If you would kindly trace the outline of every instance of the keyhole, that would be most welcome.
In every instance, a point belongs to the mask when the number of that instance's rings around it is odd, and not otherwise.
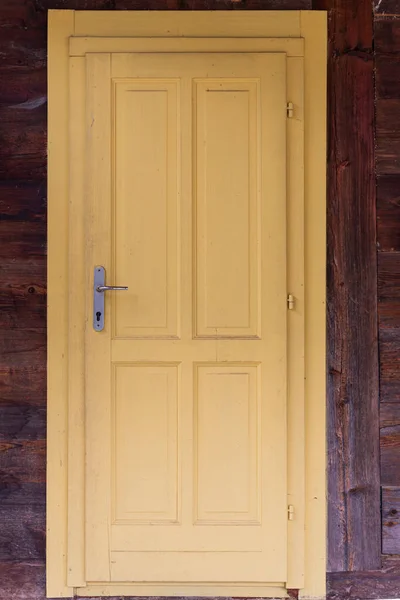
[[[96,316],[97,322],[100,322],[101,317],[101,313],[99,310],[97,313],[96,311]]]

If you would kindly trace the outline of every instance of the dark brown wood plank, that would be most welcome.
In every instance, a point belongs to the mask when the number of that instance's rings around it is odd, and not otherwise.
[[[378,55],[381,53],[390,54],[395,54],[400,52],[400,20],[391,18],[386,18],[375,19],[374,28],[374,42],[375,50]]]
[[[391,486],[400,487],[400,425],[394,425],[382,427],[380,434],[381,460],[381,480],[382,486]]]
[[[380,99],[393,99],[399,97],[400,87],[399,81],[400,81],[400,55],[386,55],[378,54],[376,57],[375,67],[376,77],[376,96]]]
[[[0,179],[7,180],[11,179],[36,180],[43,180],[46,175],[47,143],[46,138],[47,96],[37,95],[26,103],[10,105],[1,109],[0,136],[2,143],[0,147]]]
[[[386,598],[400,598],[400,563],[398,559],[386,557],[383,561],[383,566],[381,570],[375,570],[360,572],[349,572],[327,573],[327,600],[372,600]]]
[[[400,175],[385,175],[377,179],[377,235],[378,249],[381,251],[400,251]]]
[[[6,221],[23,221],[34,222],[38,221],[42,222],[46,222],[46,208],[47,204],[46,181],[33,182],[17,181],[0,181],[0,219],[3,223]]]
[[[45,585],[45,565],[40,563],[30,563],[30,562],[15,564],[8,563],[0,563],[1,600],[45,600],[46,596]]]
[[[11,476],[21,483],[44,483],[45,479],[46,445],[44,440],[29,440],[17,442],[0,441],[0,481],[9,481]]]
[[[37,440],[41,440],[46,438],[46,406],[35,406],[19,404],[18,406],[0,403],[0,440],[8,441]]]
[[[380,426],[382,427],[400,426],[400,403],[382,403],[380,407]]]
[[[0,329],[46,329],[46,256],[41,258],[15,258],[0,262]]]
[[[377,15],[382,14],[388,14],[395,15],[400,14],[400,0],[373,0],[373,4],[374,10]]]
[[[332,571],[355,571],[380,568],[381,557],[378,389],[376,225],[374,145],[373,125],[374,111],[373,25],[370,0],[316,0],[313,8],[329,10],[328,121],[328,294],[327,298],[328,316],[327,344],[328,358],[328,409],[327,420],[328,442],[328,569]]]
[[[400,488],[394,488],[384,487],[382,490],[382,552],[389,555],[400,554]]]
[[[46,405],[46,366],[44,361],[39,365],[18,365],[15,367],[0,365],[0,401],[2,405],[15,406],[36,406],[40,407]]]
[[[391,174],[395,174],[400,173],[400,99],[378,99],[376,103],[376,166],[378,175]]]
[[[3,369],[40,368],[45,367],[46,359],[46,331],[43,329],[38,330],[32,329],[21,330],[23,329],[9,330],[5,329],[0,337],[0,357],[1,355],[0,370]]]
[[[400,402],[400,332],[398,328],[381,327],[379,335],[380,357],[380,393],[381,403],[388,402]]]
[[[400,252],[380,252],[378,255],[378,295],[379,301],[388,301],[386,300],[400,301]]]
[[[120,10],[194,10],[227,10],[231,9],[258,10],[306,10],[311,8],[312,0],[115,0],[115,9]]]
[[[0,221],[0,238],[2,242],[0,246],[0,259],[15,259],[19,257],[26,259],[41,259],[46,256],[46,224],[42,222],[22,222]]]
[[[7,562],[16,563],[28,561],[31,563],[38,562],[43,564],[45,560],[45,511],[43,506],[39,505],[19,505],[13,506],[0,504],[0,529],[1,533],[0,558],[1,563]]]
[[[306,10],[311,8],[311,0],[180,0],[180,8],[190,10],[228,10],[230,9],[243,10]],[[175,0],[168,0],[169,3]]]
[[[396,375],[395,371],[397,364],[393,365],[392,360],[393,356],[392,352],[388,351],[393,340],[393,335],[396,335],[396,328],[400,328],[400,252],[380,252],[378,255],[378,301],[379,323],[381,347],[380,360],[381,384],[381,400],[385,402],[385,387],[387,373],[391,373],[391,377]],[[391,330],[388,336],[385,335],[385,329]]]

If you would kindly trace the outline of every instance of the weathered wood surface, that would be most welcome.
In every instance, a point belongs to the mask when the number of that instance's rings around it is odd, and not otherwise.
[[[381,560],[380,485],[379,462],[378,359],[377,331],[376,242],[374,139],[373,133],[374,104],[373,19],[370,0],[316,0],[313,7],[329,10],[328,121],[328,305],[328,423],[328,570],[332,572],[379,569]]]
[[[400,251],[400,174],[380,176],[377,180],[377,235],[378,249],[382,252],[387,252]]]
[[[387,15],[387,14],[391,15],[400,13],[400,0],[373,0],[373,4],[374,10],[376,14],[383,14]]]
[[[400,598],[400,561],[398,557],[383,557],[382,569],[378,570],[374,570],[359,572],[340,572],[328,574],[328,581],[327,600],[371,600],[389,598]]]
[[[382,489],[382,525],[383,529],[382,548],[383,553],[390,555],[400,554],[400,487],[392,488],[387,487]]]
[[[400,70],[400,21],[395,15],[400,15],[400,2],[396,0],[376,0],[375,5],[376,14],[375,25],[376,76],[376,141],[377,195],[378,286],[379,335],[380,347],[380,386],[381,408],[380,419],[381,471],[382,495],[382,550],[384,554],[400,554],[400,392],[400,207]],[[399,582],[396,590],[386,589],[383,597],[397,597]]]

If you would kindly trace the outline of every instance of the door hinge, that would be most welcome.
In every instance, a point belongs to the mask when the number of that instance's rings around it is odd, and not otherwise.
[[[292,505],[288,505],[288,520],[290,521],[294,520],[294,506]]]
[[[291,294],[290,293],[287,297],[287,305],[289,310],[293,310],[295,306],[295,299],[293,295]]]
[[[288,102],[287,105],[287,117],[289,118],[293,118],[294,114],[294,104],[292,102]]]

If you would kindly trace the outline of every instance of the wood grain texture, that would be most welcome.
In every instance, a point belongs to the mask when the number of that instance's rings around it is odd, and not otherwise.
[[[118,10],[185,10],[227,10],[231,9],[254,10],[291,10],[295,9],[304,10],[311,8],[312,0],[146,0],[115,0],[115,8]]]
[[[327,573],[327,600],[371,600],[387,598],[400,598],[400,561],[398,557],[383,557],[382,566],[381,570],[372,570],[360,572],[349,572]]]
[[[400,99],[377,99],[376,104],[376,167],[378,175],[391,174],[400,174]]]
[[[399,89],[400,67],[400,55],[384,54],[378,54],[376,57],[375,67],[376,79],[376,97],[380,99],[394,99],[398,97]]]
[[[368,0],[322,0],[314,3],[314,8],[329,9],[328,126],[328,405],[328,571],[356,571],[379,568],[381,559],[378,393],[378,377],[375,200],[374,165],[374,80],[372,46],[373,27],[371,5]]]
[[[388,555],[400,554],[400,488],[386,487],[382,489],[382,548],[383,554],[390,554]]]
[[[392,15],[396,15],[400,14],[400,0],[373,0],[373,5],[375,13],[384,15],[388,14]]]
[[[389,54],[396,55],[400,50],[400,21],[397,19],[389,18],[377,15],[374,26],[374,44],[377,55]]]
[[[380,176],[377,180],[377,234],[378,250],[386,252],[400,251],[400,174]]]
[[[380,410],[380,426],[383,427],[397,426],[400,425],[400,403],[382,403]]]
[[[43,600],[46,598],[45,585],[45,569],[44,564],[37,562],[33,563],[27,562],[13,564],[9,562],[0,563],[0,579],[1,583],[0,592],[0,596],[1,600]]]
[[[8,405],[11,406],[46,406],[46,374],[45,365],[41,364],[39,367],[32,365],[14,367],[10,366],[5,366],[3,362],[0,371],[0,403],[4,406]]]
[[[382,486],[400,486],[400,424],[396,423],[382,427],[380,434],[381,454],[381,480]]]
[[[400,326],[400,252],[380,252],[378,255],[378,301],[379,323],[381,348],[380,361],[381,385],[381,401],[385,402],[385,396],[383,395],[385,382],[385,374],[391,366],[389,362],[390,355],[387,351],[390,347],[393,336],[396,332],[395,328]],[[397,368],[397,364],[392,366],[391,371],[395,374],[394,370]],[[385,329],[393,329],[387,336]]]
[[[42,505],[36,504],[14,505],[14,506],[2,504],[0,507],[0,526],[2,534],[2,542],[0,546],[0,562],[9,562],[13,563],[26,562],[37,562],[42,563],[45,550],[45,516]]]
[[[400,343],[399,332],[396,327],[385,327],[381,326],[379,334],[380,358],[380,393],[381,403],[388,402],[400,402]],[[393,321],[394,317],[389,307],[390,315],[390,320]]]

